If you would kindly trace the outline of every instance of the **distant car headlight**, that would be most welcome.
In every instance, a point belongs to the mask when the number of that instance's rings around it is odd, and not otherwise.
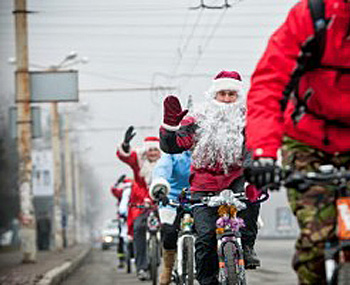
[[[113,241],[113,237],[111,236],[105,236],[104,238],[104,242],[109,243]]]

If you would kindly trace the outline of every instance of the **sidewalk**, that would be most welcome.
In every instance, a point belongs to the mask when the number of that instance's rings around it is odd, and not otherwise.
[[[22,264],[21,261],[22,257],[21,252],[17,251],[0,253],[0,284],[13,285],[31,285],[35,284],[42,285],[57,284],[78,266],[89,253],[91,249],[91,245],[77,245],[65,249],[61,252],[45,251],[38,251],[37,258],[37,262],[34,264]]]

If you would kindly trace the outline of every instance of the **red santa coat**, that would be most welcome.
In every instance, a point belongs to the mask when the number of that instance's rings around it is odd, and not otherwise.
[[[111,187],[111,192],[113,196],[117,199],[118,203],[120,202],[122,197],[123,191],[124,189],[123,188],[119,188],[114,186]]]
[[[313,24],[308,6],[307,0],[302,0],[291,10],[284,24],[270,38],[267,48],[254,73],[251,82],[251,88],[248,94],[248,108],[246,134],[247,147],[253,151],[253,157],[271,157],[276,158],[277,149],[281,146],[281,141],[284,134],[306,144],[330,153],[348,151],[350,150],[350,127],[342,127],[327,124],[322,120],[309,113],[304,114],[295,125],[291,117],[295,102],[290,101],[285,112],[282,112],[280,102],[284,90],[297,63],[297,58],[301,51],[301,47],[314,33]],[[299,92],[301,98],[311,90],[311,95],[307,103],[309,110],[329,120],[336,120],[350,124],[350,72],[340,72],[328,67],[335,66],[346,68],[350,68],[350,41],[349,37],[350,15],[350,3],[346,3],[342,0],[325,0],[325,16],[331,20],[326,33],[326,45],[321,63],[323,67],[307,73],[300,79]]]
[[[122,161],[127,164],[132,168],[134,176],[134,181],[131,190],[130,198],[129,203],[129,207],[127,220],[128,228],[128,235],[133,236],[133,225],[135,220],[143,211],[143,209],[138,208],[135,206],[144,204],[144,199],[147,198],[151,200],[150,196],[149,196],[147,184],[145,178],[141,176],[140,171],[141,173],[141,166],[139,154],[131,149],[129,153],[125,153],[120,147],[117,151],[117,157]]]

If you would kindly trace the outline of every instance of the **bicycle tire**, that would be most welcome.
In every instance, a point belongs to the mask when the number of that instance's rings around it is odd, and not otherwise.
[[[182,269],[181,284],[186,285],[193,285],[194,283],[194,263],[193,242],[193,238],[189,237],[185,237],[183,243],[183,252]]]
[[[157,284],[158,278],[158,261],[159,257],[158,250],[158,243],[157,239],[155,235],[153,235],[150,237],[149,244],[149,259],[150,275],[152,283],[152,285],[159,285]]]
[[[337,280],[337,284],[340,285],[344,285],[349,284],[350,276],[350,262],[346,262],[346,263],[341,264],[338,269]]]
[[[132,254],[133,246],[131,242],[127,242],[126,247],[126,271],[128,274],[132,273],[132,265],[131,258]]]
[[[226,275],[226,285],[242,285],[246,283],[244,277],[243,280],[239,278],[238,273],[238,263],[239,255],[237,254],[237,250],[235,245],[231,242],[227,242],[224,246],[223,251],[225,259]]]

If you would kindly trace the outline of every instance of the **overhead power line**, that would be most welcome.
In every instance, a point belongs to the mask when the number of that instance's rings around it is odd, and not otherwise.
[[[142,91],[164,91],[175,90],[176,88],[177,87],[169,86],[155,86],[154,87],[150,87],[130,88],[111,88],[91,89],[83,89],[78,91],[81,93],[90,93],[109,92],[123,92]]]
[[[222,15],[220,15],[218,20],[211,32],[209,36],[205,41],[203,46],[201,46],[201,49],[199,54],[196,60],[190,70],[190,73],[193,73],[203,55],[210,42],[213,38],[217,30],[220,26],[226,14],[227,8],[231,7],[233,5],[228,5],[230,6],[226,7],[227,3],[227,0],[225,0],[225,3],[223,7],[224,10]],[[187,76],[185,83],[183,83],[184,87],[191,79],[191,76],[189,76],[188,78]],[[235,4],[242,1],[243,0],[236,0]],[[205,0],[200,0],[203,1]]]
[[[174,66],[174,67],[171,73],[175,75],[177,71],[186,52],[190,42],[194,35],[194,33],[199,23],[202,16],[202,11],[200,11],[200,12],[195,23],[194,24],[189,35],[186,40],[183,46],[183,47],[176,49],[179,51],[179,55],[178,60]]]
[[[221,24],[225,16],[227,10],[225,9],[221,15],[219,15],[219,18],[216,24],[212,30],[209,36],[204,43],[203,47],[202,45],[201,47],[201,51],[198,56],[190,70],[190,73],[193,73],[203,55],[206,50],[207,47],[214,36],[217,30]],[[186,85],[191,79],[191,76],[188,76],[186,79],[185,83],[182,85]]]
[[[123,82],[127,82],[128,84],[141,85],[145,85],[149,83],[142,81],[141,81],[134,79],[129,79],[110,74],[106,74],[97,72],[87,71],[84,70],[83,73],[88,74],[99,77],[107,79],[123,81]],[[110,60],[110,56],[108,56],[109,58]]]
[[[126,127],[116,127],[112,128],[100,127],[97,127],[95,128],[74,129],[68,129],[68,132],[107,132],[121,131],[125,131]],[[135,130],[152,130],[156,128],[155,126],[135,126]]]
[[[194,7],[192,7],[188,8],[192,10],[201,9],[226,9],[231,7],[231,6],[228,2],[228,0],[224,0],[224,3],[222,5],[214,6],[209,5],[205,4],[205,2],[204,0],[200,0],[200,4],[199,5]]]

